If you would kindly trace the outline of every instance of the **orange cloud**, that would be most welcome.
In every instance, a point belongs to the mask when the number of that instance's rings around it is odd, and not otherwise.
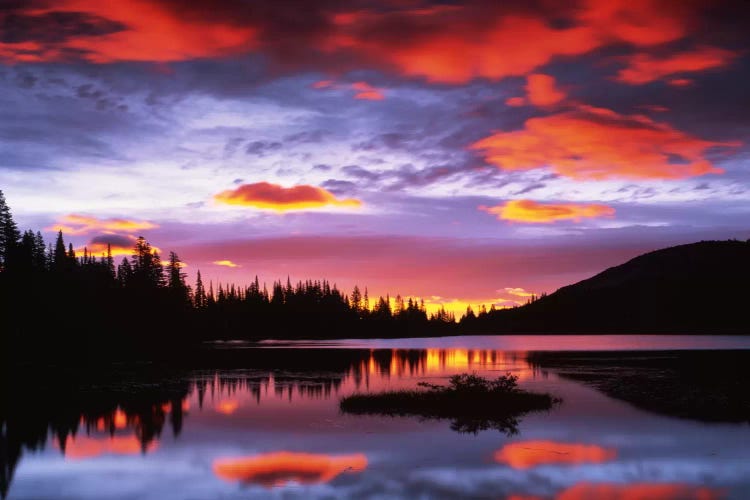
[[[319,81],[312,84],[312,87],[316,89],[322,89],[329,88],[335,85],[335,82],[331,80],[321,80],[323,81]]]
[[[111,234],[117,232],[126,232],[130,233],[144,230],[148,230],[160,227],[152,222],[144,221],[138,221],[118,218],[100,219],[94,216],[90,216],[77,214],[70,214],[63,217],[60,222],[44,229],[51,231],[55,231],[62,230],[65,234],[72,235],[76,235],[87,234],[93,232],[101,232]]]
[[[381,91],[373,87],[367,83],[360,81],[352,84],[352,88],[357,92],[355,95],[355,99],[366,100],[383,100],[384,96]]]
[[[526,98],[516,96],[518,97],[511,97],[507,99],[506,98],[505,104],[508,106],[514,107],[518,107],[525,106],[526,104]]]
[[[579,483],[565,490],[556,496],[556,500],[582,500],[604,498],[611,500],[712,500],[722,498],[724,493],[719,490],[696,486],[683,484],[667,483],[663,484],[647,483],[624,484],[604,483]]]
[[[517,442],[508,444],[494,454],[494,461],[504,464],[516,469],[525,469],[547,464],[567,464],[602,463],[616,459],[617,453],[615,449],[604,448],[596,445],[588,445],[572,443],[562,443],[551,441],[528,441],[524,442]]]
[[[86,459],[108,454],[125,455],[139,454],[145,451],[152,451],[158,446],[155,440],[149,443],[144,451],[141,443],[136,436],[108,436],[100,437],[82,436],[72,437],[67,441],[65,449],[65,457],[71,459]]]
[[[86,245],[75,249],[77,256],[81,256],[85,249],[91,255],[98,257],[106,255],[109,247],[112,257],[125,256],[131,256],[134,251],[134,247],[137,240],[135,236],[127,234],[126,235],[108,233],[92,238]],[[153,251],[162,254],[161,248],[151,245]],[[188,266],[183,262],[181,267]],[[161,264],[166,265],[166,261]]]
[[[358,454],[335,456],[328,455],[287,452],[276,452],[246,458],[224,459],[219,459],[213,462],[213,471],[219,477],[227,481],[237,481],[248,484],[258,484],[268,487],[282,486],[291,482],[303,484],[315,484],[328,482],[344,472],[362,472],[368,466],[366,455]]]
[[[220,260],[216,261],[213,261],[213,264],[220,266],[234,268],[240,267],[239,265],[230,260]]]
[[[32,17],[52,13],[68,13],[83,14],[115,23],[123,28],[106,33],[76,35],[57,42],[46,42],[0,43],[0,58],[10,62],[43,62],[66,60],[73,52],[92,63],[109,63],[121,61],[136,61],[167,62],[209,57],[219,57],[246,51],[255,45],[256,28],[206,19],[205,17],[184,15],[182,11],[171,9],[160,3],[148,0],[133,0],[113,2],[97,2],[86,0],[56,0],[47,8],[29,8],[21,13]]]
[[[644,115],[622,115],[608,109],[581,105],[577,109],[547,116],[526,120],[524,129],[510,132],[498,132],[473,144],[469,148],[482,151],[486,161],[505,170],[525,170],[548,167],[558,174],[576,179],[599,180],[610,178],[627,178],[676,179],[724,172],[704,157],[706,151],[714,147],[737,147],[739,143],[702,140],[675,129],[665,123],[659,123]]]
[[[677,53],[662,57],[658,57],[643,53],[634,55],[627,58],[627,67],[618,72],[616,79],[621,82],[633,85],[643,84],[658,80],[668,76],[680,73],[697,72],[723,67],[731,63],[739,54],[729,50],[713,47],[703,47],[696,50]]]
[[[541,203],[531,200],[512,200],[503,204],[492,207],[479,206],[480,209],[496,216],[500,220],[529,223],[551,223],[560,220],[573,220],[577,222],[584,218],[591,218],[614,215],[615,210],[608,206],[600,204],[554,203]]]
[[[554,105],[562,101],[567,97],[566,93],[557,88],[555,78],[551,76],[542,74],[532,74],[527,77],[527,83],[526,88],[528,95],[528,101],[535,106],[544,107]]]
[[[331,193],[325,189],[308,185],[300,185],[288,188],[266,182],[250,184],[245,184],[233,190],[228,190],[215,195],[214,199],[225,204],[246,206],[277,211],[279,212],[301,210],[331,206],[339,206],[358,207],[362,205],[361,201],[354,199],[347,199],[339,200]]]

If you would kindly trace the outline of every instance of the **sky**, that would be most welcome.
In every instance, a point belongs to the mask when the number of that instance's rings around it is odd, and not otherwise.
[[[120,0],[0,0],[0,186],[21,228],[42,229],[48,240],[60,228],[75,247],[100,253],[110,243],[116,254],[127,255],[140,234],[164,253],[173,250],[186,262],[190,281],[199,269],[205,281],[247,283],[254,279],[328,279],[347,291],[357,284],[372,295],[401,293],[461,311],[468,304],[510,306],[592,275],[649,250],[705,239],[750,238],[750,42],[750,7],[743,1],[675,0],[486,1],[366,0]]]

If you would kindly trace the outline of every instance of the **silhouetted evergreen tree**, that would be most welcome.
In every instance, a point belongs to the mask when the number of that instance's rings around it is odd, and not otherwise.
[[[207,303],[206,292],[203,284],[201,274],[199,269],[197,273],[196,283],[194,297],[194,306],[199,309],[206,307]]]
[[[169,261],[167,265],[167,286],[174,298],[182,303],[187,304],[190,302],[189,289],[185,282],[186,274],[182,271],[183,263],[175,252],[170,252],[169,257]]]
[[[17,243],[20,238],[20,234],[4,195],[0,189],[0,269],[6,269],[12,266],[12,262]]]

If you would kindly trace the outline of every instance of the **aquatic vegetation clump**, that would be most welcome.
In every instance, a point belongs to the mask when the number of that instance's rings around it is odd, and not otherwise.
[[[518,377],[509,373],[494,380],[487,379],[476,375],[464,373],[452,376],[446,385],[440,385],[423,382],[418,384],[423,390],[406,390],[390,391],[373,394],[356,394],[343,398],[340,402],[340,408],[344,413],[355,414],[370,414],[394,416],[416,416],[429,419],[450,419],[452,429],[458,432],[476,433],[482,430],[495,429],[509,435],[518,433],[519,417],[534,411],[546,411],[562,401],[546,393],[535,393],[520,389],[517,384]]]

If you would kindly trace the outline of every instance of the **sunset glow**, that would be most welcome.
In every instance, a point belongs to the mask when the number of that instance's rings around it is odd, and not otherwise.
[[[206,284],[246,286],[255,281],[326,279],[348,294],[356,284],[376,299],[387,294],[423,299],[430,314],[445,309],[460,316],[469,307],[512,307],[526,302],[496,291],[518,287],[546,294],[652,249],[696,241],[745,237],[750,196],[745,108],[750,106],[743,86],[750,63],[741,11],[723,3],[609,0],[551,4],[465,1],[323,2],[298,10],[268,2],[133,0],[113,2],[28,0],[7,5],[0,16],[9,23],[0,42],[2,98],[0,184],[21,230],[42,228],[48,243],[60,229],[79,257],[86,251],[100,260],[109,246],[118,263],[133,253],[134,238],[144,235],[165,261],[172,250],[184,261],[188,284],[194,289],[198,271]]]

